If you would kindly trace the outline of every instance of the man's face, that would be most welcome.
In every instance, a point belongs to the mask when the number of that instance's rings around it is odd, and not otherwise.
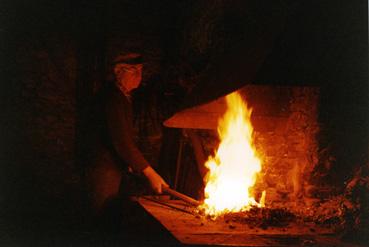
[[[115,65],[114,69],[114,73],[116,78],[117,83],[128,93],[139,86],[142,78],[142,64],[133,65],[129,64],[122,64],[124,63]]]

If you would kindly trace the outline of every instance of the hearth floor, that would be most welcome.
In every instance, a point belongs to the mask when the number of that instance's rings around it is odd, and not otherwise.
[[[247,224],[238,222],[229,222],[222,220],[212,220],[194,213],[194,208],[178,200],[167,200],[162,203],[158,200],[146,197],[142,197],[138,199],[138,203],[167,229],[177,240],[183,244],[194,245],[234,246],[354,246],[354,245],[342,242],[335,235],[332,229],[324,228],[318,226],[312,223],[292,223],[284,227],[270,227],[264,228],[248,226]]]

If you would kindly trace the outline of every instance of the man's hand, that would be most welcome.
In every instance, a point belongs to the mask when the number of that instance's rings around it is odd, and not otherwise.
[[[162,192],[162,188],[165,187],[169,187],[168,185],[158,173],[150,166],[148,166],[143,170],[143,174],[146,176],[149,181],[152,188],[156,193],[161,194]]]

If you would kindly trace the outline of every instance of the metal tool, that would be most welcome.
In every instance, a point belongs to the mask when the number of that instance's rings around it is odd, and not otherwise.
[[[144,196],[140,197],[146,200],[154,202],[167,207],[172,209],[186,213],[197,216],[197,213],[195,211],[191,210],[186,210],[185,208],[181,208],[170,204],[159,200],[157,199],[146,196]]]
[[[172,196],[182,200],[192,205],[196,206],[200,205],[200,202],[190,197],[168,187],[163,187],[162,189],[164,193],[166,193]]]

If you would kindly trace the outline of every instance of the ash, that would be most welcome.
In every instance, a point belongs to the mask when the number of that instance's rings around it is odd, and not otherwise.
[[[259,227],[265,229],[269,227],[286,227],[291,223],[297,221],[297,216],[293,213],[286,209],[282,208],[262,208],[254,207],[249,211],[233,213],[228,213],[223,216],[223,219],[227,222],[225,223],[231,222],[235,222],[249,225],[251,227]]]

